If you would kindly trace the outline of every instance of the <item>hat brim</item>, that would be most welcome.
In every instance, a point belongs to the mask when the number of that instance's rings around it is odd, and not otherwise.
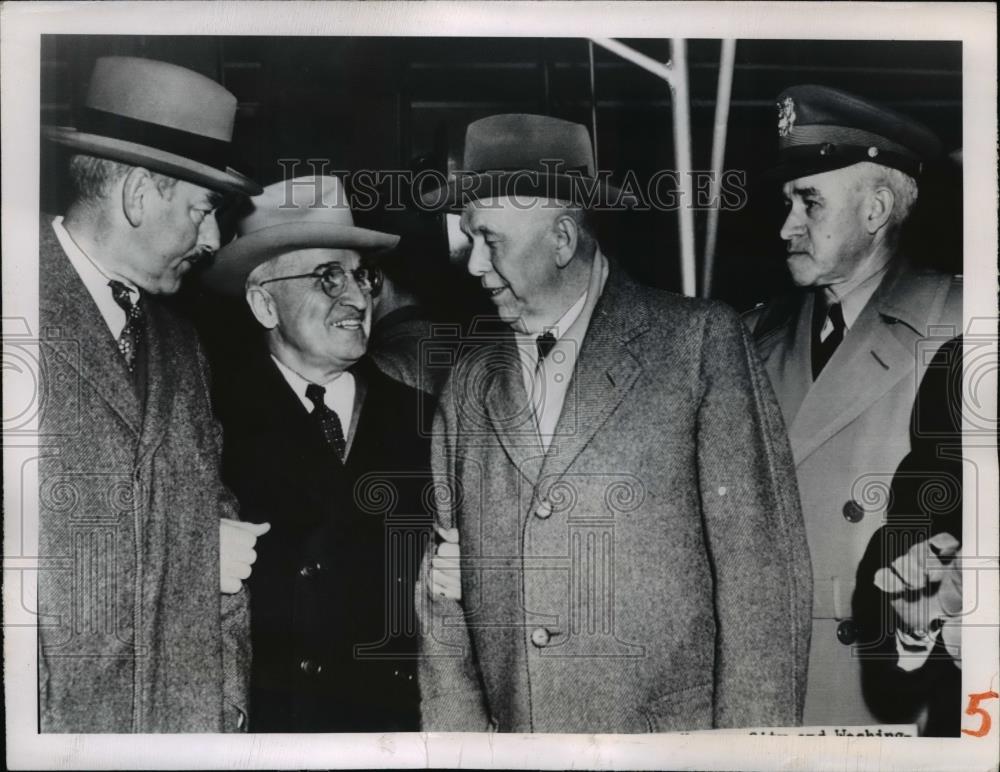
[[[446,185],[431,190],[421,195],[420,204],[425,211],[446,211],[458,213],[471,201],[499,198],[537,198],[566,201],[589,209],[624,208],[636,200],[630,195],[623,195],[620,189],[607,183],[602,179],[573,174],[549,174],[538,171],[523,171],[468,173],[449,180]]]
[[[236,238],[224,246],[216,253],[213,263],[201,276],[206,286],[223,294],[238,295],[243,293],[247,276],[258,266],[285,252],[314,248],[346,249],[375,253],[395,247],[399,241],[398,236],[360,227],[310,222],[291,222],[264,228]]]
[[[46,139],[84,153],[141,167],[221,192],[232,192],[255,196],[262,192],[261,186],[249,178],[232,169],[221,170],[150,146],[95,134],[81,132],[71,127],[43,127],[42,132]]]

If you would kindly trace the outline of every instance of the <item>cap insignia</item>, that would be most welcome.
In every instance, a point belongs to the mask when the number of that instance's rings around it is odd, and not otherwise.
[[[778,132],[780,137],[787,137],[795,124],[796,118],[794,102],[791,97],[785,97],[781,102],[777,103],[778,111]]]

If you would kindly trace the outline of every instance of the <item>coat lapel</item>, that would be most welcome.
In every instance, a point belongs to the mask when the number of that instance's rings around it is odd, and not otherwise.
[[[487,356],[474,359],[472,376],[465,381],[469,384],[474,384],[479,367],[487,367],[493,372],[483,402],[490,425],[511,461],[533,485],[537,479],[538,461],[544,452],[538,436],[532,409],[532,404],[525,390],[521,372],[521,360],[513,334],[509,334],[500,342],[493,346]]]
[[[766,365],[766,369],[777,398],[781,407],[786,425],[791,426],[812,384],[810,357],[811,335],[810,323],[814,297],[810,292],[786,320],[758,342],[758,349]]]
[[[40,317],[45,328],[42,337],[43,341],[56,327],[63,339],[75,338],[74,343],[79,346],[79,362],[70,356],[68,363],[95,392],[99,395],[136,434],[140,430],[142,411],[130,374],[111,334],[93,299],[62,250],[49,223],[43,220],[40,226],[40,268],[41,274]]]
[[[158,301],[146,295],[143,299],[146,306],[143,351],[146,361],[145,407],[140,438],[140,456],[145,457],[153,453],[160,443],[169,426],[175,396],[177,379],[173,375],[180,368],[191,368],[199,366],[196,362],[187,361],[177,349],[176,331],[171,336],[169,313]]]
[[[914,377],[918,341],[928,334],[928,328],[939,315],[947,292],[947,282],[920,282],[904,267],[887,278],[858,318],[805,397],[789,429],[790,443],[796,463],[800,463],[832,436],[857,418],[906,377]],[[799,360],[808,365],[809,355],[799,355]]]
[[[597,303],[578,356],[574,376],[569,386],[553,439],[544,460],[539,479],[550,481],[547,487],[565,473],[580,454],[591,442],[604,423],[618,407],[641,373],[640,359],[633,350],[635,339],[649,328],[648,310],[641,296],[618,266],[611,264],[605,289]]]

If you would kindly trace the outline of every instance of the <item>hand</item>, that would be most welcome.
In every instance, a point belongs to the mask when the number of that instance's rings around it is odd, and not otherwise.
[[[457,528],[446,529],[435,525],[435,530],[443,540],[438,546],[432,559],[430,590],[431,595],[457,601],[461,600],[460,561],[460,551]]]
[[[923,641],[940,631],[945,648],[956,662],[960,664],[961,626],[957,620],[962,608],[961,574],[955,563],[961,555],[961,543],[949,533],[943,532],[916,544],[905,554],[899,557],[888,567],[883,567],[876,572],[874,582],[879,589],[894,596],[890,602],[896,613],[901,631],[908,640]]]
[[[220,519],[220,578],[221,592],[228,594],[236,594],[242,587],[242,581],[251,576],[251,567],[257,556],[254,548],[257,538],[270,530],[270,523],[258,524],[228,519]]]

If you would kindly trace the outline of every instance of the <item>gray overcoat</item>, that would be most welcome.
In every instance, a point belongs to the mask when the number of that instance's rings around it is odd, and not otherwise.
[[[145,295],[146,322],[144,375],[137,390],[100,312],[59,245],[48,219],[40,223],[40,309],[43,392],[40,427],[39,595],[39,711],[41,732],[234,732],[245,709],[249,653],[247,592],[222,596],[219,585],[219,518],[237,518],[236,502],[218,478],[222,435],[210,411],[205,364],[193,327],[178,318],[157,299]]]
[[[720,303],[688,299],[638,285],[612,263],[606,286],[594,310],[549,452],[538,443],[510,334],[461,356],[441,399],[432,442],[439,524],[459,528],[463,559],[461,603],[421,597],[423,630],[420,675],[423,728],[432,731],[602,732],[640,732],[797,724],[801,715],[808,648],[811,575],[792,462],[780,412],[746,330],[735,313]]]
[[[804,292],[746,315],[746,321],[755,332],[758,348],[789,427],[790,443],[796,466],[815,579],[810,664],[804,722],[809,725],[881,723],[865,699],[857,631],[851,618],[857,568],[874,534],[886,521],[890,485],[899,464],[911,448],[911,422],[918,386],[937,349],[962,331],[962,283],[958,277],[914,267],[901,260],[892,267],[814,383],[810,354],[814,293]]]

